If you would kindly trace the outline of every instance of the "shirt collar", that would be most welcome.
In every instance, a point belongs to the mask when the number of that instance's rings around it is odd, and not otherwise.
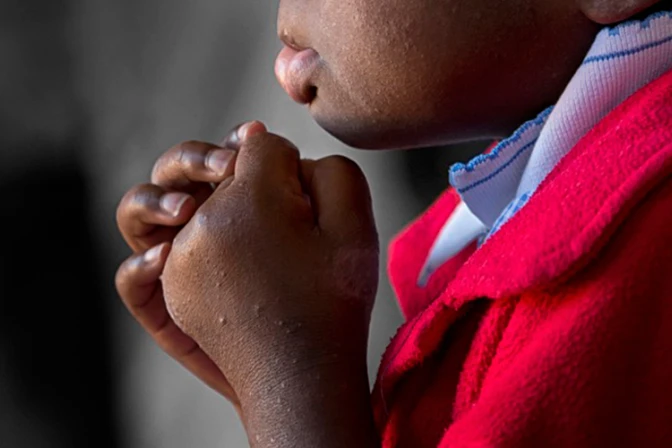
[[[500,143],[490,152],[477,157],[466,164],[455,164],[450,171],[450,181],[464,202],[447,222],[431,250],[419,280],[420,284],[426,283],[429,276],[446,261],[474,241],[475,235],[484,236],[493,234],[524,206],[540,184],[572,148],[601,120],[631,95],[672,68],[672,12],[658,12],[640,21],[630,21],[600,31],[586,57],[556,104],[522,126],[510,137]]]
[[[386,397],[392,396],[409,371],[426,361],[446,339],[448,328],[465,312],[469,312],[468,303],[482,299],[505,300],[500,306],[510,306],[506,299],[527,294],[525,298],[549,303],[547,295],[562,284],[570,296],[579,289],[590,292],[586,284],[609,283],[609,275],[619,270],[603,269],[613,261],[613,255],[623,256],[622,247],[608,245],[630,237],[633,232],[645,233],[653,221],[662,218],[669,206],[672,168],[672,69],[626,100],[590,131],[545,179],[524,208],[475,252],[470,247],[444,265],[423,289],[412,285],[422,262],[415,263],[414,255],[422,255],[459,199],[451,189],[391,246],[390,276],[409,319],[393,339],[383,359],[374,396],[383,410]],[[643,253],[655,246],[657,236],[648,236],[649,247]],[[592,264],[593,272],[586,277],[586,269]],[[614,294],[607,289],[604,294]]]

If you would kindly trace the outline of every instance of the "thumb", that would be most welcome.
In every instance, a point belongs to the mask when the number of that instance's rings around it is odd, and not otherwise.
[[[310,179],[304,179],[309,186],[312,204],[318,225],[322,232],[333,238],[340,244],[364,243],[377,245],[378,241],[370,191],[368,183],[361,169],[354,161],[342,156],[331,156],[314,162],[311,167]]]
[[[235,170],[237,179],[246,179],[256,185],[274,186],[289,183],[297,193],[301,192],[299,180],[300,162],[299,150],[290,142],[284,138],[260,128],[252,135],[248,135],[246,139],[242,144],[238,154]]]

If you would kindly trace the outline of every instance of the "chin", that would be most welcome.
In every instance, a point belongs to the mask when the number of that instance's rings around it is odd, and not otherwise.
[[[492,130],[475,125],[481,117],[476,117],[472,120],[464,118],[465,113],[457,117],[444,116],[436,117],[428,113],[420,116],[416,115],[387,113],[370,114],[362,108],[345,101],[334,103],[318,96],[310,103],[309,110],[316,123],[331,135],[345,144],[354,148],[366,150],[381,150],[408,149],[432,147],[478,140],[488,140],[496,137]]]
[[[395,146],[389,142],[384,141],[378,134],[364,129],[361,123],[352,123],[345,121],[338,124],[332,120],[327,120],[315,118],[317,124],[333,137],[345,144],[356,149],[371,150],[391,149]]]
[[[317,113],[311,109],[312,115],[317,124],[328,133],[343,143],[353,148],[365,150],[378,150],[409,149],[432,145],[429,143],[423,143],[408,127],[403,128],[385,125],[378,120],[370,118],[342,116],[335,117]]]
[[[409,123],[410,120],[400,120],[396,122],[375,117],[350,116],[341,114],[335,115],[320,113],[311,108],[311,114],[318,125],[331,135],[345,144],[356,149],[369,150],[378,150],[413,149],[442,146],[477,141],[490,141],[503,138],[509,135],[512,131],[507,130],[499,131],[456,120],[449,121],[453,126],[437,123]]]
[[[344,96],[336,95],[337,101],[327,100],[324,94],[325,89],[318,89],[318,94],[310,104],[309,111],[312,117],[319,126],[336,139],[349,146],[357,149],[370,150],[392,149],[398,147],[397,143],[385,131],[386,126],[382,125],[381,120],[364,113],[357,107],[349,101],[344,101]]]

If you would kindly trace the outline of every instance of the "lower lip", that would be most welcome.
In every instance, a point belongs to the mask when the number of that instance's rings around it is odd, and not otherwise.
[[[298,51],[287,46],[282,49],[277,58],[275,65],[275,70],[276,76],[279,82],[293,100],[301,104],[309,104],[315,99],[315,88],[310,82],[320,63],[320,56],[315,50],[309,49]]]

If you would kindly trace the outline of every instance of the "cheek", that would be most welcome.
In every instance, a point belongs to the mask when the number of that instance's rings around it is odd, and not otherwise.
[[[453,41],[453,48],[460,44],[450,37],[449,15],[435,10],[451,2],[433,2],[433,13],[428,2],[391,1],[385,4],[386,15],[381,15],[379,1],[347,1],[327,3],[321,15],[326,18],[321,34],[330,38],[321,43],[320,51],[325,61],[324,69],[318,80],[318,98],[311,106],[312,115],[325,129],[350,145],[361,147],[391,146],[384,141],[389,138],[395,146],[403,145],[403,139],[412,137],[408,130],[416,129],[418,133],[425,133],[418,127],[431,127],[445,94],[441,90],[445,88],[451,75],[450,54],[454,51],[446,48],[445,42]],[[405,135],[399,135],[402,128]]]
[[[370,107],[382,102],[404,97],[409,90],[413,90],[412,79],[422,75],[423,65],[432,54],[436,55],[431,43],[445,38],[431,31],[433,24],[428,22],[427,17],[421,7],[412,8],[408,5],[423,3],[394,0],[385,2],[385,14],[381,14],[380,2],[368,0],[346,0],[342,2],[329,1],[322,17],[334,18],[325,24],[323,35],[330,37],[324,44],[327,70],[336,90],[341,90],[340,95],[350,96],[349,100],[365,107]],[[422,25],[426,31],[421,33]]]
[[[311,112],[319,124],[339,139],[352,146],[364,148],[380,148],[424,146],[507,134],[515,124],[540,111],[555,99],[575,70],[574,66],[563,59],[563,40],[558,40],[557,35],[581,24],[570,2],[547,7],[528,0],[511,0],[495,2],[488,0],[322,0],[314,29],[318,50],[323,56],[324,68],[317,80],[317,99],[311,106]],[[584,49],[578,47],[577,63],[585,54]],[[571,31],[570,42],[582,37]],[[548,82],[552,75],[560,80],[554,83]]]

